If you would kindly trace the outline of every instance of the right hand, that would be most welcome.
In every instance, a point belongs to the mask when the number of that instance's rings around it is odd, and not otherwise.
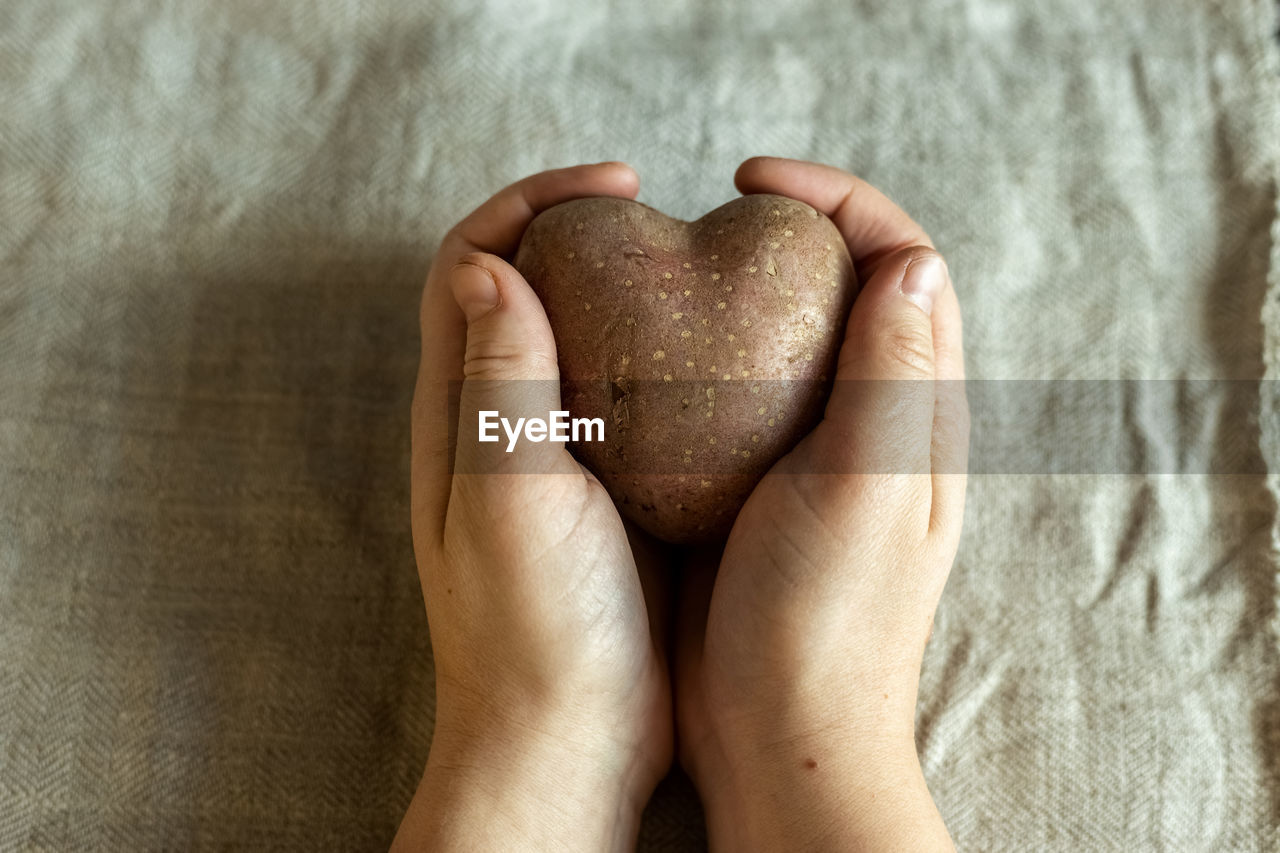
[[[761,481],[740,513],[714,572],[714,554],[691,567],[676,659],[679,756],[703,796],[712,845],[729,849],[953,849],[924,781],[914,745],[914,714],[921,660],[937,604],[956,552],[963,512],[968,439],[959,306],[944,263],[924,231],[891,201],[865,182],[831,167],[774,158],[754,158],[741,165],[735,180],[742,192],[772,192],[799,199],[832,217],[848,244],[863,286],[851,312],[837,370],[837,381],[821,423]],[[924,289],[908,295],[912,281]]]

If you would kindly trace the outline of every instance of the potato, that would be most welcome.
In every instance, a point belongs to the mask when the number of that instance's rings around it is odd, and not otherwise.
[[[848,251],[832,221],[804,203],[777,195],[757,194],[733,200],[693,222],[678,221],[635,201],[602,197],[571,200],[544,211],[528,226],[513,262],[542,300],[556,339],[564,407],[575,417],[604,418],[604,440],[571,444],[572,453],[604,484],[623,514],[654,535],[671,542],[688,543],[723,539],[747,496],[766,471],[816,424],[825,405],[847,316],[858,287]]]

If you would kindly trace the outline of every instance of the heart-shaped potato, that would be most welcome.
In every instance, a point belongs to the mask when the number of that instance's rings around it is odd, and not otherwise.
[[[603,197],[572,200],[545,210],[527,227],[514,261],[543,303],[556,339],[564,405],[574,418],[603,418],[604,440],[570,444],[575,456],[601,480],[623,513],[652,534],[674,543],[723,539],[750,492],[765,472],[821,418],[847,316],[858,287],[848,251],[834,223],[807,204],[778,195],[760,194],[737,198],[693,222],[679,221],[631,200]]]

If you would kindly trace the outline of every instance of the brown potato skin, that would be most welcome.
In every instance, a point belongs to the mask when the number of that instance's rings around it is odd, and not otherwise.
[[[556,337],[564,406],[574,417],[603,418],[605,441],[570,444],[573,454],[602,481],[623,514],[660,539],[681,544],[723,540],[746,498],[764,473],[820,420],[858,283],[847,248],[832,221],[805,203],[777,195],[759,194],[738,198],[691,222],[674,219],[635,201],[604,197],[577,199],[554,206],[536,216],[524,235],[513,262],[541,299]]]

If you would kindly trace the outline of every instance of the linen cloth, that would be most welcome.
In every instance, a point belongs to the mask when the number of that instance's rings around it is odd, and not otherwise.
[[[744,157],[765,153],[829,162],[868,178],[917,217],[947,256],[965,310],[968,374],[975,380],[1124,380],[1123,433],[1158,457],[1221,460],[1228,470],[979,473],[971,479],[965,535],[925,659],[917,729],[925,774],[961,850],[1275,850],[1280,843],[1280,661],[1275,640],[1279,455],[1280,285],[1275,247],[1277,112],[1273,6],[1260,0],[1040,0],[569,3],[544,1],[305,3],[8,0],[0,6],[0,849],[382,849],[390,840],[424,765],[434,716],[430,647],[409,537],[407,460],[420,286],[443,231],[502,185],[545,167],[624,158],[642,173],[641,201],[690,219],[732,198],[731,172]],[[646,815],[641,850],[696,850],[705,845],[698,804],[685,778],[665,782]],[[1150,379],[1237,380],[1210,393],[1211,417],[1144,420]],[[1010,420],[997,406],[974,429],[1052,430],[1052,413]]]

